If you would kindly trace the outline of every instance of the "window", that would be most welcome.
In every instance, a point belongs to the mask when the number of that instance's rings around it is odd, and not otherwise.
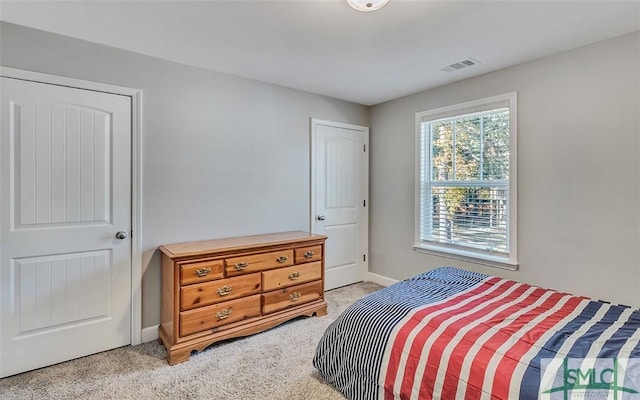
[[[516,92],[453,106],[422,112],[416,114],[416,230],[415,249],[475,262],[514,269],[517,264],[516,229]]]

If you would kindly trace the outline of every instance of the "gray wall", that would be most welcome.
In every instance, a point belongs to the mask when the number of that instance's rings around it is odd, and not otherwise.
[[[640,307],[640,164],[640,32],[624,36],[374,106],[371,110],[370,272],[399,280],[441,265],[455,265],[561,290]],[[512,272],[414,252],[412,246],[414,239],[414,121],[416,112],[504,93],[518,91],[518,244],[520,271]]]
[[[441,265],[454,265],[604,299],[640,306],[640,167],[639,163],[640,111],[640,33],[636,33],[381,104],[371,108],[290,89],[203,70],[1,22],[0,27],[0,65],[143,89],[143,327],[159,323],[160,286],[159,257],[155,247],[164,243],[295,229],[308,230],[309,195],[308,118],[312,117],[371,126],[370,181],[370,271],[398,280]],[[512,91],[518,91],[519,229],[520,271],[510,272],[413,252],[414,210],[414,116],[415,112]]]
[[[0,26],[0,65],[135,88],[143,90],[142,176],[143,308],[143,327],[157,325],[160,319],[160,257],[156,249],[160,244],[250,234],[309,229],[309,117],[363,125],[368,125],[368,107],[282,87],[200,69],[2,22]]]

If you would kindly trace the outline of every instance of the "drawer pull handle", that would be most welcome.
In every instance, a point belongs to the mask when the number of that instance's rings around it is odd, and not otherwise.
[[[299,292],[293,292],[293,293],[289,295],[290,300],[293,302],[297,301],[301,296],[301,293]]]
[[[209,267],[205,267],[195,270],[195,274],[196,273],[198,277],[204,277],[208,275],[211,271],[211,268]]]
[[[241,262],[234,264],[234,269],[238,271],[244,270],[248,265],[248,263],[246,262]]]
[[[217,293],[221,296],[225,296],[229,294],[230,294],[233,289],[233,287],[231,286],[226,286],[226,285],[222,287],[217,289]]]
[[[228,318],[232,313],[232,309],[230,306],[229,308],[221,310],[221,311],[216,313],[218,320],[222,320]]]
[[[299,276],[300,278],[300,272],[293,272],[288,275],[288,278],[291,280],[296,280]]]
[[[277,263],[278,262],[281,263],[285,262],[288,258],[288,257],[284,255],[281,255],[276,258]]]
[[[304,255],[305,258],[311,258],[313,257],[315,253],[314,252],[310,250],[310,251],[305,252]]]

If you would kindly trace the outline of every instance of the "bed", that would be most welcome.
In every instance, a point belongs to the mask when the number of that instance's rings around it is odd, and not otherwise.
[[[598,398],[640,399],[640,314],[640,310],[581,297],[451,267],[442,267],[395,284],[363,298],[344,311],[327,329],[317,347],[313,363],[323,378],[349,399],[508,399],[569,398],[582,390],[582,397]]]

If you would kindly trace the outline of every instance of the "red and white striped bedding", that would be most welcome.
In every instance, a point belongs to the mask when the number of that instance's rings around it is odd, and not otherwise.
[[[544,359],[563,358],[615,358],[636,360],[630,364],[640,369],[640,311],[512,281],[452,268],[441,268],[381,290],[356,303],[331,325],[319,344],[314,363],[324,378],[351,399],[535,399],[552,394],[544,394],[546,387],[540,379]],[[636,375],[627,374],[626,388],[640,382],[640,370]]]

